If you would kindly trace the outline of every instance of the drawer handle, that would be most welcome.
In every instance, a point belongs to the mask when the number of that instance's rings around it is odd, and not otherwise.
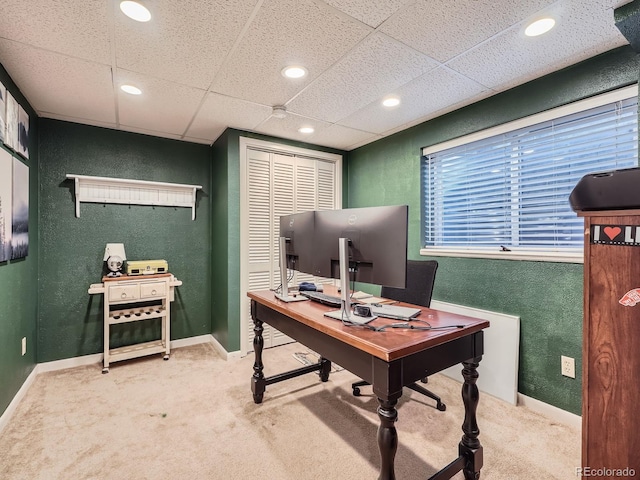
[[[157,295],[155,294],[157,293],[155,289],[151,291],[152,296],[153,295]]]
[[[126,292],[124,292],[121,294],[121,298],[123,299],[127,298],[127,296]]]

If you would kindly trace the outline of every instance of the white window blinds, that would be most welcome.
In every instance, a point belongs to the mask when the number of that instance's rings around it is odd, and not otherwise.
[[[425,247],[453,247],[466,249],[496,247],[552,250],[581,248],[583,240],[582,221],[571,209],[568,199],[573,188],[581,177],[589,173],[637,166],[638,143],[637,128],[638,119],[637,96],[555,118],[441,150],[428,153],[422,157],[421,168],[423,195],[423,239]]]

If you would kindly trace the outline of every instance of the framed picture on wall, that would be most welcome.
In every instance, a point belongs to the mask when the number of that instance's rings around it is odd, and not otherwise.
[[[7,91],[5,86],[0,82],[0,142],[4,143],[6,136],[6,99]]]
[[[17,102],[10,93],[6,90],[6,121],[7,125],[6,130],[6,136],[5,143],[11,148],[15,150],[17,149],[18,139],[18,128],[19,106]]]
[[[21,154],[28,159],[29,157],[28,145],[29,135],[29,116],[22,106],[20,104],[19,108],[18,123],[18,139],[17,152]]]
[[[0,263],[9,260],[11,252],[12,216],[12,155],[2,147],[0,147]]]
[[[11,260],[22,258],[28,255],[29,238],[28,234],[29,212],[29,168],[19,158],[13,157],[13,175],[12,216],[11,247]]]

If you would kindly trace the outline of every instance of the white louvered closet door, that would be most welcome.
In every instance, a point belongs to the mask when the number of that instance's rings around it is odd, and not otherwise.
[[[247,266],[248,290],[262,290],[276,287],[280,284],[278,238],[280,216],[312,210],[337,208],[336,189],[336,164],[330,161],[256,150],[247,148],[247,179],[246,183],[248,204],[248,261]],[[241,313],[248,343],[244,350],[248,352],[253,350],[253,323],[250,316],[250,301],[244,296],[241,308]],[[263,335],[265,349],[294,341],[271,326],[266,325]],[[295,285],[303,281],[315,281],[313,276],[296,272],[288,285]]]

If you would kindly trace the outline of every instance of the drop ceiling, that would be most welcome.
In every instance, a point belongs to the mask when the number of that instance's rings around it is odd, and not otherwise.
[[[355,148],[628,43],[614,24],[613,9],[629,2],[616,0],[151,0],[139,0],[151,10],[151,22],[137,23],[122,14],[116,0],[16,0],[3,3],[0,16],[0,61],[39,116],[210,145],[228,127],[347,150]],[[530,38],[522,34],[527,22],[543,14],[552,14],[558,22],[546,35]],[[286,79],[280,71],[290,64],[304,65],[309,75],[300,79]],[[138,96],[127,95],[118,88],[123,84],[133,84],[144,92]],[[385,108],[380,102],[392,94],[401,99],[400,106]],[[272,106],[285,105],[288,114],[282,119],[272,115]],[[298,133],[300,126],[313,126],[313,134]]]

